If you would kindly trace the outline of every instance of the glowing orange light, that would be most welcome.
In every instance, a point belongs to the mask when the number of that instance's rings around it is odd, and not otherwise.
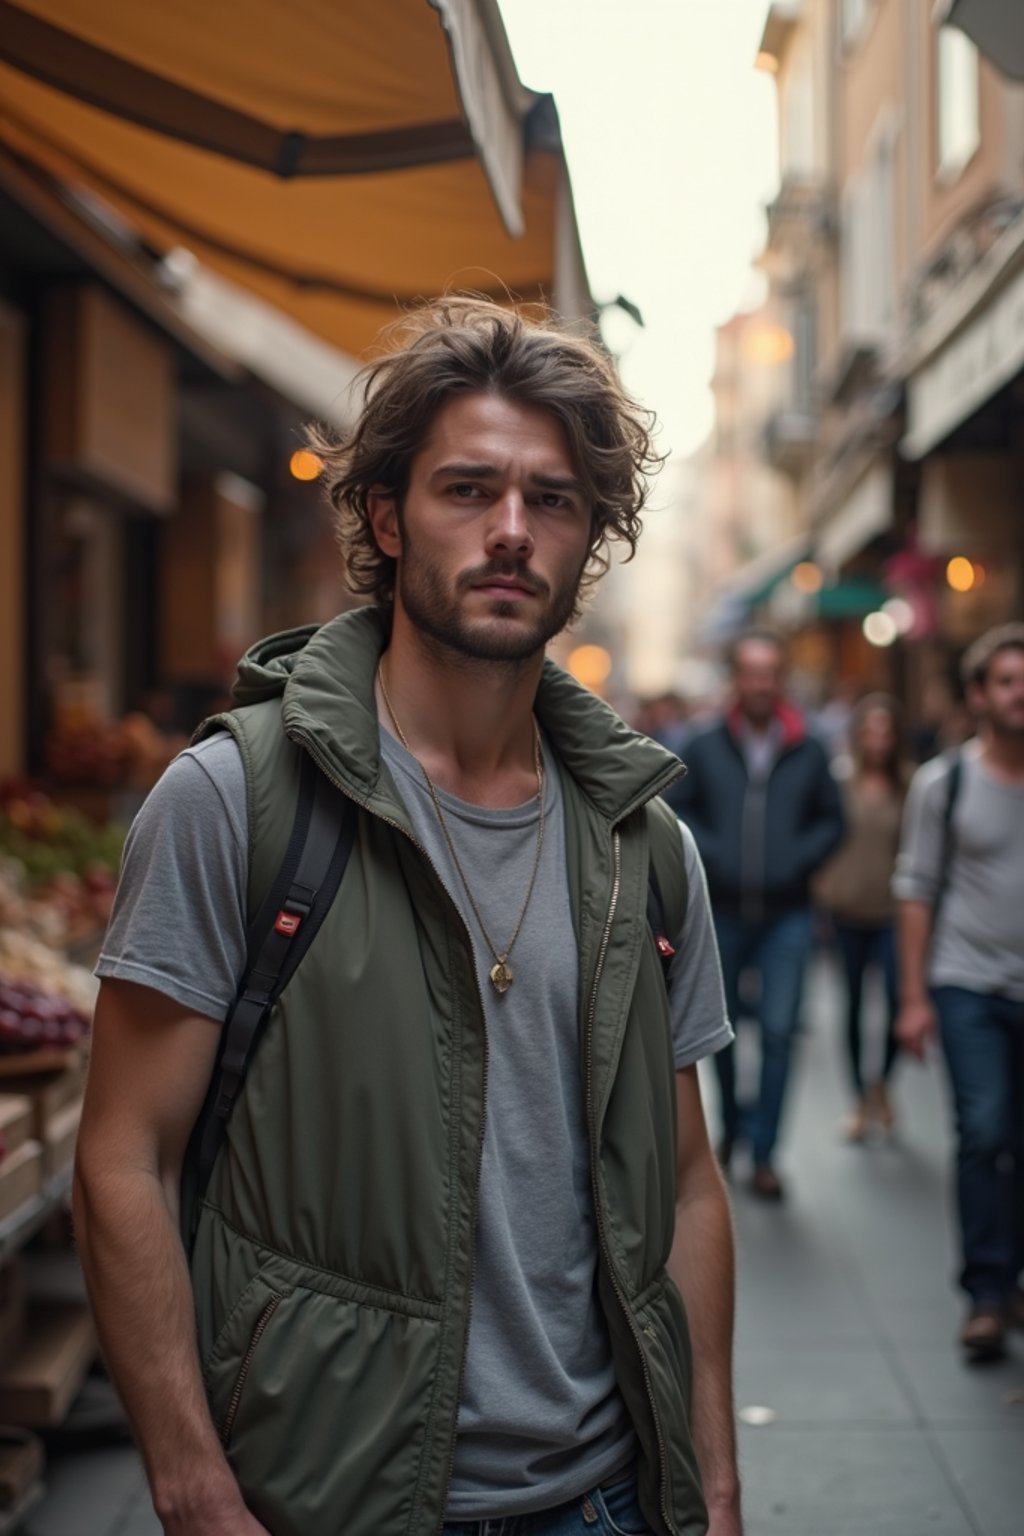
[[[796,565],[790,575],[791,584],[800,592],[806,594],[813,594],[819,592],[823,585],[823,574],[820,568],[813,562],[805,561]]]
[[[778,366],[790,360],[794,356],[795,345],[793,336],[782,326],[772,323],[763,323],[754,327],[743,338],[742,347],[745,360],[752,365],[769,367]]]
[[[599,689],[607,680],[612,670],[612,658],[604,647],[594,645],[583,645],[576,648],[570,653],[567,664],[569,672],[584,686],[593,690]]]
[[[970,591],[976,584],[977,579],[974,565],[970,560],[962,556],[951,558],[946,568],[946,579],[949,586],[955,591],[963,593]]]
[[[289,462],[290,471],[293,477],[301,481],[312,481],[318,478],[324,467],[323,463],[317,455],[306,449],[298,449],[292,455]]]

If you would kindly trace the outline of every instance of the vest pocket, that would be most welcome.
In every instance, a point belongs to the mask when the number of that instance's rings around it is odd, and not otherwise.
[[[258,1272],[239,1294],[222,1325],[204,1363],[203,1376],[212,1415],[223,1445],[228,1445],[249,1374],[260,1344],[277,1308],[287,1292],[287,1288],[267,1280]]]
[[[281,1294],[276,1292],[271,1294],[259,1315],[253,1328],[249,1345],[238,1372],[221,1426],[220,1435],[222,1443],[226,1449],[230,1443],[231,1434],[244,1388],[254,1356],[264,1333],[273,1315],[283,1298]]]

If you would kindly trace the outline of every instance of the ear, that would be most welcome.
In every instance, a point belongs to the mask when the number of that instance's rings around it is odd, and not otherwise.
[[[376,542],[381,553],[392,558],[398,558],[401,553],[401,541],[397,502],[395,497],[385,493],[381,488],[374,488],[367,493],[367,507],[370,523]]]

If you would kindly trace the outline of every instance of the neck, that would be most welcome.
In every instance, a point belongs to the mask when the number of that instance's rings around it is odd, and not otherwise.
[[[743,712],[742,718],[747,728],[756,734],[763,735],[768,733],[774,721],[774,715],[754,718]]]
[[[544,662],[543,650],[522,663],[479,661],[464,656],[424,636],[396,609],[391,641],[380,664],[394,719],[378,687],[378,713],[382,724],[396,735],[396,718],[411,750],[436,783],[459,797],[484,806],[518,805],[536,793],[533,706]]]
[[[999,732],[989,727],[983,733],[980,757],[988,767],[1005,776],[1015,778],[1024,776],[1024,734]]]

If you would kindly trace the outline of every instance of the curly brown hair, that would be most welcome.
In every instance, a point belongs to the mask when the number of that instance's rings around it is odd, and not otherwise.
[[[663,460],[653,447],[654,416],[625,392],[607,355],[592,337],[567,333],[550,316],[537,320],[477,296],[449,296],[408,313],[384,333],[392,348],[361,375],[362,411],[353,429],[345,436],[320,423],[307,428],[308,445],[323,463],[324,487],[336,514],[335,526],[350,588],[389,608],[394,599],[395,561],[378,548],[369,518],[368,495],[374,489],[402,503],[408,487],[412,460],[422,447],[437,411],[455,395],[490,391],[523,406],[545,410],[560,422],[592,512],[591,546],[579,596],[609,568],[609,541],[622,540],[632,558],[642,526],[640,514],[649,494],[648,477]]]

